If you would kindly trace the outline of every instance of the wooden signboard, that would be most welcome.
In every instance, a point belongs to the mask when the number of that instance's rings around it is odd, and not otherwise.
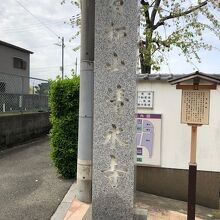
[[[182,93],[182,99],[181,118],[181,123],[188,124],[206,125],[209,124],[209,118],[210,98],[210,90],[183,90]]]
[[[210,90],[217,90],[217,84],[220,84],[220,80],[212,75],[205,74],[197,71],[197,72],[169,80],[172,85],[176,85],[176,89],[182,89],[182,94],[181,117],[181,123],[188,124],[192,128],[191,135],[191,145],[190,158],[188,180],[188,201],[187,216],[187,220],[195,220],[196,191],[197,169],[196,155],[197,141],[197,127],[201,125],[208,125],[209,123],[210,96]]]

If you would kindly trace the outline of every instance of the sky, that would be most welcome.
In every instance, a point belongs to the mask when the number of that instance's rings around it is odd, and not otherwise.
[[[71,74],[71,69],[76,69],[76,57],[78,60],[78,67],[79,65],[79,51],[75,52],[72,50],[80,44],[79,37],[73,42],[69,42],[72,36],[77,32],[78,28],[73,28],[68,24],[65,23],[72,17],[80,13],[78,8],[74,7],[68,2],[65,4],[61,5],[61,0],[5,0],[1,1],[0,12],[1,17],[0,30],[0,40],[7,42],[32,51],[35,53],[31,55],[30,72],[30,76],[45,79],[54,79],[57,75],[61,75],[60,67],[61,65],[61,47],[54,44],[61,44],[57,36],[64,37],[65,41],[64,59],[65,61],[64,69],[65,75],[70,76]],[[33,16],[24,9],[18,2],[19,2],[35,16]],[[45,24],[47,27],[43,26],[41,23]]]
[[[5,0],[1,2],[0,13],[1,17],[0,30],[0,40],[25,48],[34,52],[31,56],[31,61],[30,76],[45,79],[54,79],[57,75],[61,75],[60,67],[61,65],[61,47],[54,44],[60,43],[58,36],[65,38],[65,48],[64,57],[65,63],[64,68],[65,75],[70,76],[71,74],[71,69],[76,69],[76,57],[77,59],[77,72],[79,75],[79,57],[80,51],[74,52],[73,49],[74,48],[81,44],[79,38],[69,42],[71,38],[78,30],[78,28],[73,28],[69,25],[64,23],[70,18],[80,13],[79,9],[70,4],[70,1],[66,1],[66,4],[61,5],[61,0]],[[202,59],[202,63],[194,62],[196,69],[193,65],[186,62],[184,57],[179,57],[177,49],[167,55],[169,65],[162,65],[161,69],[158,73],[171,73],[175,74],[190,73],[196,70],[207,73],[213,73],[220,74],[220,53],[218,50],[208,51],[200,51],[200,55]],[[211,33],[207,32],[206,34],[205,40],[212,43],[216,47],[220,48],[219,40],[213,37]],[[33,16],[24,9],[20,4],[21,4],[35,16]],[[41,23],[42,23],[48,27],[43,26]]]

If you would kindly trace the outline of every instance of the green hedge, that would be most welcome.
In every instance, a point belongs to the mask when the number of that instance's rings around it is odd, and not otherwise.
[[[78,124],[79,102],[79,87],[80,81],[79,76],[73,75],[73,78],[67,78],[63,80],[60,78],[50,82],[49,101],[50,109],[51,113],[50,115],[50,119],[52,126],[50,133],[51,153],[51,157],[53,161],[56,168],[61,175],[66,178],[71,178],[76,176],[77,164],[77,155],[78,133]]]

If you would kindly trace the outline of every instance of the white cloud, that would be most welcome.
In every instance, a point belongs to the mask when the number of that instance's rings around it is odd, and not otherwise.
[[[61,57],[61,47],[54,45],[58,40],[57,36],[43,26],[32,16],[14,0],[1,1],[0,15],[1,13],[0,34],[0,40],[2,40],[30,50],[35,53],[31,56],[31,76],[43,78],[54,78],[60,73]],[[59,0],[17,0],[23,5],[43,23],[55,32],[57,35],[65,37],[66,44],[65,51],[65,74],[69,76],[71,68],[75,68],[75,61],[76,57],[79,57],[79,53],[72,52],[72,48],[79,44],[79,39],[70,43],[69,40],[76,31],[70,26],[63,23],[71,17],[79,13],[79,10],[68,3],[61,5]]]

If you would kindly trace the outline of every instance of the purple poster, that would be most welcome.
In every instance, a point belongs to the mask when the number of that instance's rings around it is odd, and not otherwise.
[[[146,147],[149,153],[149,157],[151,158],[153,153],[153,149],[154,133],[154,128],[153,124],[149,121],[148,120],[144,120],[143,123],[143,130],[141,140],[141,146],[142,146]]]
[[[161,114],[136,114],[136,135],[137,157],[137,162],[141,164],[145,164],[158,165],[160,166],[161,160],[161,156],[160,152],[161,152],[160,146],[161,142]]]

